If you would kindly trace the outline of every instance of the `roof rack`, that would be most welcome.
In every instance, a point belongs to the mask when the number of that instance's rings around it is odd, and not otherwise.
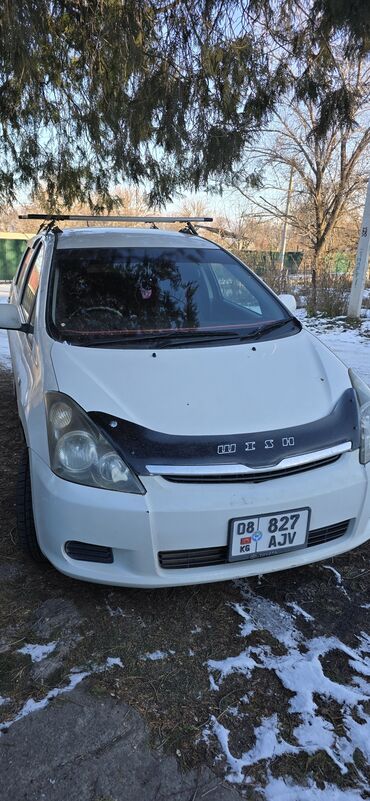
[[[185,223],[187,226],[179,231],[182,233],[197,235],[197,230],[192,223],[209,222],[213,222],[213,217],[203,217],[165,216],[161,217],[155,216],[132,216],[110,215],[87,215],[28,213],[29,214],[19,215],[18,219],[40,220],[42,221],[37,233],[45,232],[63,233],[54,223],[61,221],[84,221],[88,222],[93,221],[126,222],[137,222],[150,223],[153,228],[157,228],[157,223],[174,223],[178,222]]]
[[[68,220],[75,221],[94,221],[127,222],[164,223],[185,222],[183,223],[212,222],[214,218],[208,217],[166,216],[161,217],[155,216],[123,216],[103,215],[99,216],[89,215],[29,213],[27,214],[19,215],[18,219],[27,219],[51,221],[64,221]]]

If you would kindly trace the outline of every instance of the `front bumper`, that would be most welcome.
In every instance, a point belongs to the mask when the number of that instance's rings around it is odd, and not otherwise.
[[[142,496],[86,487],[65,481],[54,475],[47,464],[35,453],[30,452],[34,518],[40,548],[51,563],[63,573],[79,579],[106,584],[147,588],[185,585],[226,580],[282,570],[329,558],[353,548],[370,538],[370,466],[359,465],[358,452],[344,453],[337,462],[295,475],[272,479],[261,483],[198,484],[172,483],[160,477],[148,476],[141,479],[148,493]],[[345,535],[331,542],[311,547],[240,562],[193,568],[165,569],[160,566],[158,553],[169,551],[213,548],[226,546],[229,520],[233,518],[307,507],[311,508],[310,531],[347,520],[351,522]],[[71,540],[111,547],[113,552],[113,564],[106,564],[78,561],[65,554],[65,543]]]

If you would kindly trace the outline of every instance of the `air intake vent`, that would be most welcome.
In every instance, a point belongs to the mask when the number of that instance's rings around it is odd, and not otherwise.
[[[227,546],[219,546],[219,547],[199,549],[184,550],[160,552],[158,555],[160,566],[164,569],[181,569],[201,567],[210,567],[216,565],[228,564],[227,553]],[[347,520],[336,524],[309,532],[308,541],[308,547],[319,545],[340,538],[347,532],[348,526],[350,521]]]
[[[350,521],[349,519],[331,526],[325,527],[309,532],[308,541],[308,547],[310,547],[326,543],[344,536],[347,531]]]
[[[200,567],[207,567],[227,563],[227,546],[222,546],[217,548],[196,549],[180,551],[168,551],[159,553],[159,562],[161,567],[167,569],[191,568]]]
[[[108,564],[109,563],[113,563],[113,553],[111,548],[77,541],[69,541],[65,543],[65,550],[69,557],[75,560]]]

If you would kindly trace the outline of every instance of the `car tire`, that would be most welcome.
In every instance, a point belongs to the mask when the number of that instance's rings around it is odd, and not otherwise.
[[[39,563],[44,563],[47,561],[38,544],[34,522],[31,488],[30,470],[28,448],[24,447],[20,460],[17,485],[16,503],[17,530],[19,543],[23,551],[35,561]]]

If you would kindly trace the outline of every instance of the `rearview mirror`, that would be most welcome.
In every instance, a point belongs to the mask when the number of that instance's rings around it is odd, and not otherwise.
[[[291,313],[295,312],[297,308],[296,301],[294,295],[290,294],[282,294],[278,297]]]
[[[34,327],[26,323],[22,322],[17,306],[13,304],[0,304],[0,329],[15,330],[26,333],[32,333]]]

